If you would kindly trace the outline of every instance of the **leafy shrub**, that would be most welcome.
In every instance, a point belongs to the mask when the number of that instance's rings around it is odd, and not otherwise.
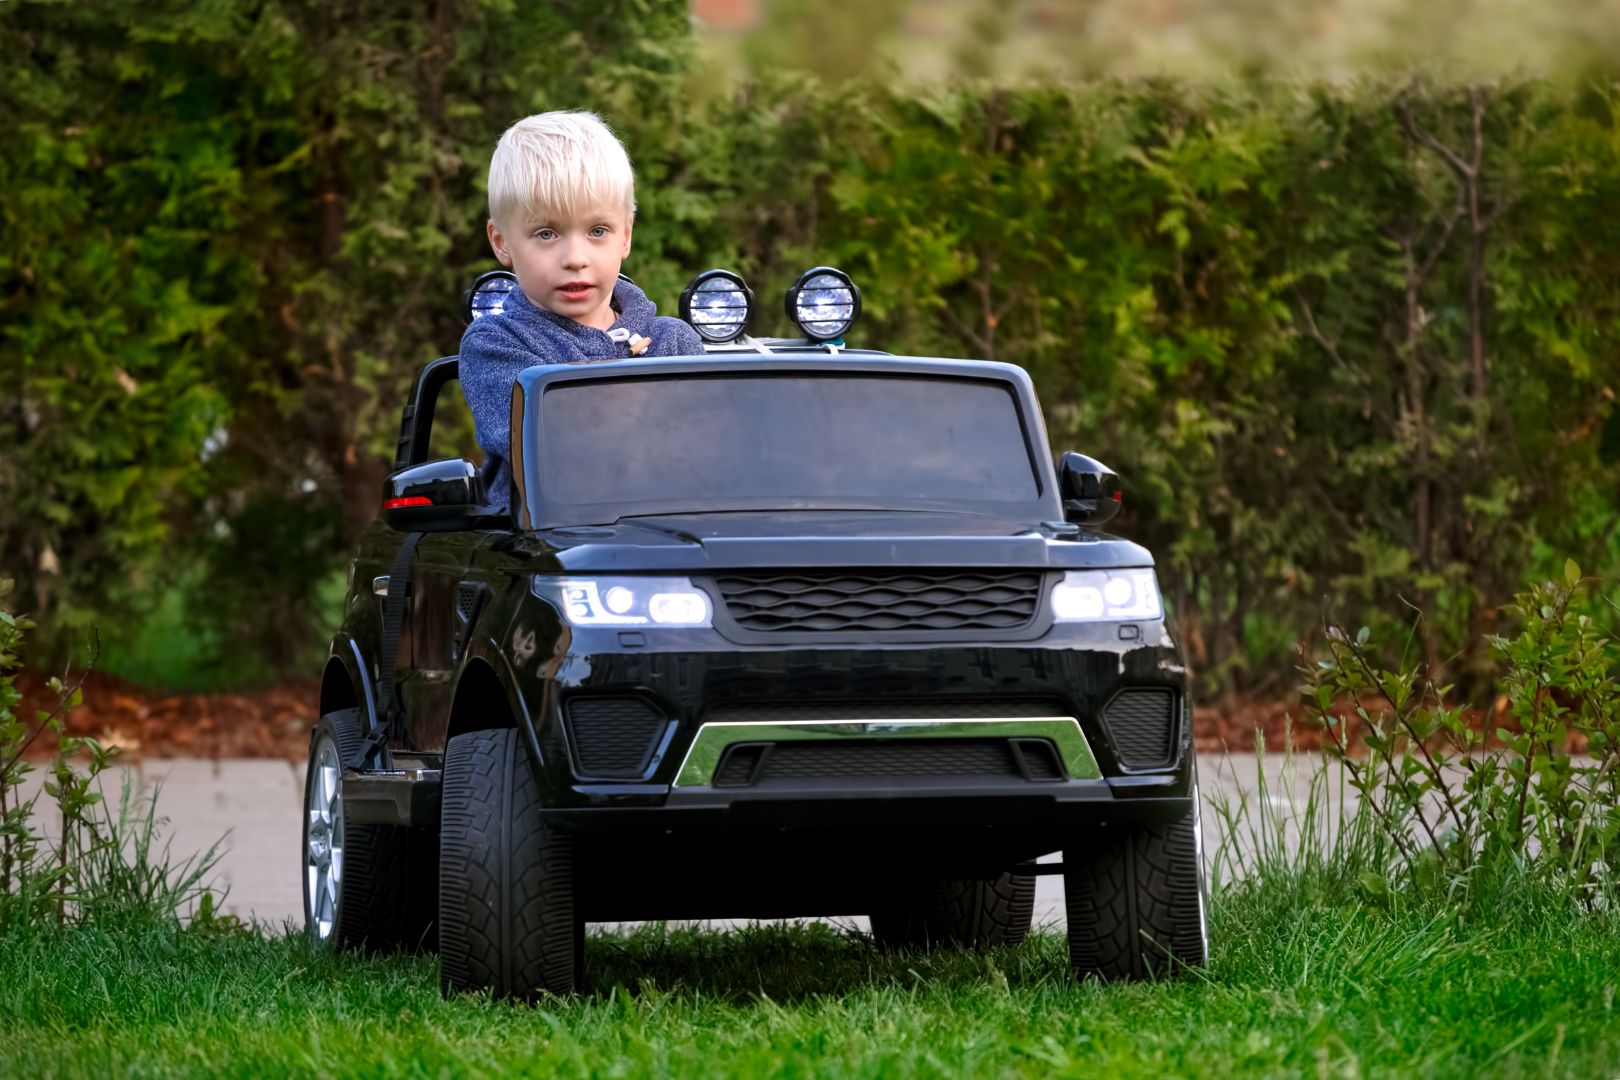
[[[1486,709],[1470,709],[1451,702],[1451,687],[1432,683],[1419,662],[1390,670],[1377,664],[1366,628],[1353,636],[1329,626],[1323,655],[1304,668],[1306,712],[1325,732],[1324,746],[1341,763],[1359,800],[1360,825],[1387,842],[1364,850],[1383,850],[1412,885],[1467,889],[1480,870],[1518,869],[1563,888],[1589,906],[1612,903],[1620,846],[1620,644],[1609,630],[1577,606],[1585,585],[1573,560],[1560,579],[1536,585],[1519,596],[1509,613],[1523,622],[1518,634],[1490,639],[1504,666],[1500,698]]]

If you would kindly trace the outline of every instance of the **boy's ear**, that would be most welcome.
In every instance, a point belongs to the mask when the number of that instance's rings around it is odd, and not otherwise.
[[[513,266],[513,260],[505,238],[498,225],[494,219],[488,219],[486,229],[487,235],[493,252],[498,261],[505,267]]]
[[[623,249],[621,255],[621,259],[629,255],[631,247],[633,230],[635,222],[633,213],[627,220],[624,234]]]

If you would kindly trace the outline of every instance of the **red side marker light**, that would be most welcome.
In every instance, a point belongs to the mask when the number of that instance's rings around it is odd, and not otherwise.
[[[1122,503],[1122,491],[1117,491],[1113,493],[1112,498],[1113,501]]]
[[[413,496],[411,497],[399,497],[386,499],[383,504],[383,509],[393,509],[405,507],[426,506],[433,506],[431,498],[420,496]]]

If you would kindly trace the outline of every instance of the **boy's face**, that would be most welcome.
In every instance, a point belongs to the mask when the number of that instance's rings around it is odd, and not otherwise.
[[[596,206],[582,210],[572,221],[555,212],[516,213],[510,222],[488,222],[487,230],[492,249],[501,264],[513,269],[527,298],[540,307],[598,329],[609,330],[617,316],[609,305],[622,262],[630,249],[633,222],[623,208]]]

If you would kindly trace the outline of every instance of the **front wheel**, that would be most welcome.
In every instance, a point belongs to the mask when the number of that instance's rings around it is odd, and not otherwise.
[[[575,990],[582,971],[583,927],[575,901],[574,838],[542,824],[540,790],[515,729],[473,731],[451,739],[444,761],[440,835],[441,989],[444,994],[489,988],[496,998],[532,999],[543,992],[566,994]]]
[[[1068,942],[1072,969],[1077,977],[1107,981],[1147,979],[1173,974],[1206,964],[1208,947],[1196,784],[1193,807],[1182,819],[1168,824],[1106,827],[1079,836],[1063,852]]]

